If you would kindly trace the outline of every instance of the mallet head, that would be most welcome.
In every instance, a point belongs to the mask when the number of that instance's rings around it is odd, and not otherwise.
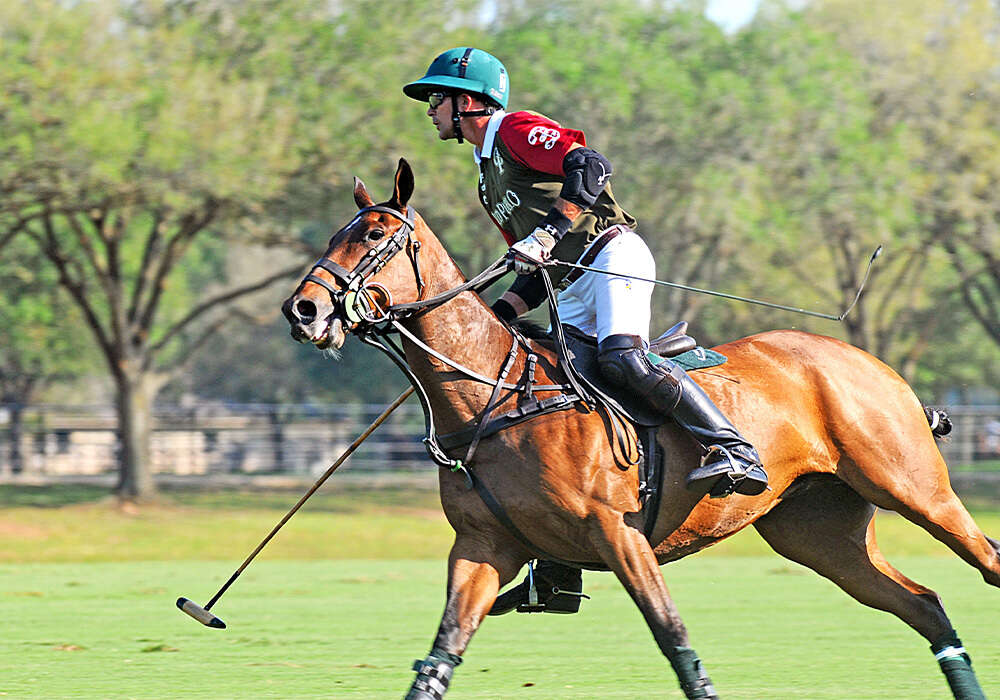
[[[220,619],[212,613],[194,602],[184,597],[179,597],[176,602],[178,608],[193,618],[205,625],[213,628],[222,629],[226,629],[226,624]]]

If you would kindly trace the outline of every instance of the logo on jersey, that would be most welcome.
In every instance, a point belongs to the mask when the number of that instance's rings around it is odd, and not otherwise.
[[[502,158],[499,153],[495,151],[492,157],[493,162],[498,174],[503,175],[504,167],[504,163]]]
[[[495,206],[492,211],[492,216],[498,223],[502,225],[506,223],[514,209],[520,205],[521,201],[516,193],[508,189],[503,198]]]
[[[527,138],[528,144],[534,146],[542,146],[547,150],[551,150],[559,140],[560,132],[556,129],[539,125],[532,128]]]

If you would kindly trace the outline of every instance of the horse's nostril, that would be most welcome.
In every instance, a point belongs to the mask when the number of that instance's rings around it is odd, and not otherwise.
[[[306,299],[300,299],[295,305],[295,310],[300,319],[304,321],[310,321],[316,317],[317,311],[316,305],[313,302]]]

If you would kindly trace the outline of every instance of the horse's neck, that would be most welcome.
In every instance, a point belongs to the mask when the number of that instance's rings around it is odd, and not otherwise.
[[[456,363],[492,379],[496,379],[509,353],[513,339],[506,328],[474,293],[466,292],[445,304],[406,322],[407,329],[434,350]],[[426,388],[436,411],[442,418],[442,428],[447,431],[457,429],[468,422],[485,408],[493,386],[471,379],[450,365],[434,357],[412,343],[404,341],[407,358],[416,375]],[[508,381],[516,382],[518,377],[508,377]]]

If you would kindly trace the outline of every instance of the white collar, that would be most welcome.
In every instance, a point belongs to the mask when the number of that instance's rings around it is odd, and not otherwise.
[[[506,114],[504,110],[498,110],[492,114],[488,122],[484,137],[482,148],[476,147],[473,152],[474,159],[477,165],[480,163],[482,158],[491,158],[496,134],[500,126],[500,124]]]

